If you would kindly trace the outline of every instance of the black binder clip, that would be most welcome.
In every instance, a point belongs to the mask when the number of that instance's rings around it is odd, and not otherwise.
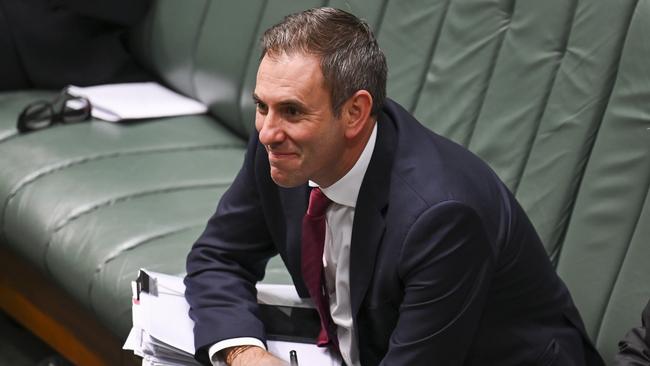
[[[140,270],[139,274],[137,280],[136,278],[137,293],[136,297],[139,302],[140,296],[141,290],[154,296],[158,295],[156,279],[151,277],[144,271]]]

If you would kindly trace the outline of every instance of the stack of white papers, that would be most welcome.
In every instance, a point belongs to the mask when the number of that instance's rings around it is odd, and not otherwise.
[[[150,278],[154,278],[157,284],[155,295],[142,291],[138,294],[137,284],[132,282],[133,300],[132,312],[133,318],[133,327],[127,339],[123,348],[134,351],[136,355],[143,357],[143,365],[200,365],[193,357],[194,351],[192,331],[193,323],[187,314],[188,306],[184,299],[184,286],[181,278],[153,272],[146,271]]]
[[[199,365],[193,356],[195,351],[193,341],[193,322],[188,314],[189,306],[184,297],[183,277],[142,270],[151,278],[149,292],[138,291],[136,282],[132,282],[133,298],[133,327],[123,347],[142,357],[144,366]],[[268,340],[267,344],[269,351],[289,363],[289,354],[291,350],[296,350],[300,365],[340,366],[342,362],[338,356],[334,356],[326,349],[320,348],[313,344]],[[257,284],[258,302],[271,305],[302,307],[311,307],[311,304],[300,299],[293,286]]]
[[[92,106],[92,117],[113,122],[124,120],[153,118],[207,113],[207,106],[200,102],[177,93],[155,82],[142,82],[138,83],[111,84],[86,87],[69,86],[67,90],[70,95],[85,97],[89,100]]]

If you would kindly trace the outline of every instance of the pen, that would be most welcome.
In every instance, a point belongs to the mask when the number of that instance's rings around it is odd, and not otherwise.
[[[291,350],[290,353],[290,366],[298,366],[297,354],[295,350]]]

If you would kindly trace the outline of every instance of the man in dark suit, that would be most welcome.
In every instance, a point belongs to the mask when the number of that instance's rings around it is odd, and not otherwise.
[[[256,303],[254,284],[263,277],[266,263],[276,252],[281,255],[301,297],[311,297],[319,308],[322,330],[317,342],[338,351],[348,365],[598,365],[604,364],[586,336],[582,322],[562,281],[556,275],[530,221],[506,187],[483,162],[464,148],[427,130],[396,103],[385,98],[386,61],[366,23],[343,11],[325,8],[294,14],[267,31],[262,38],[263,53],[253,97],[257,103],[256,126],[258,133],[251,138],[242,169],[188,256],[186,284],[190,313],[195,322],[195,342],[199,359],[236,365],[279,365],[283,363],[264,350],[265,333]],[[313,250],[321,242],[322,251]]]

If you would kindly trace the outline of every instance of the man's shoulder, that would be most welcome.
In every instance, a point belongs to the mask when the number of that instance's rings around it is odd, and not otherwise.
[[[504,186],[500,179],[482,159],[461,145],[428,129],[395,102],[391,102],[387,106],[387,115],[395,126],[395,149],[391,175],[391,191],[394,198],[409,196],[413,199],[422,201],[425,205],[430,206],[446,201],[455,201],[472,206],[475,200],[483,200],[491,196],[493,192],[503,190]]]

